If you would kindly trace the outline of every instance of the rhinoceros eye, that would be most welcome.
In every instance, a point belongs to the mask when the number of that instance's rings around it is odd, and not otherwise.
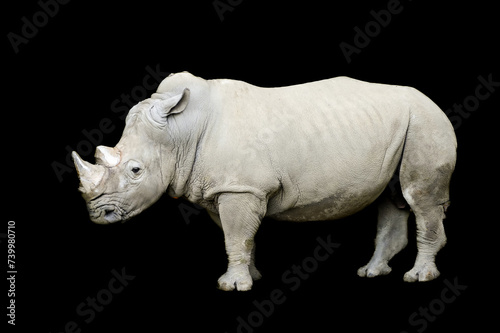
[[[134,160],[129,160],[127,163],[126,167],[127,173],[129,177],[132,177],[132,179],[138,179],[143,173],[144,168],[141,162]]]

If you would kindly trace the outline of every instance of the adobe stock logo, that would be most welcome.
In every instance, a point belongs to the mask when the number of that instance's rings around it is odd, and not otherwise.
[[[382,29],[387,27],[391,23],[393,16],[399,14],[403,11],[404,7],[399,0],[389,0],[387,4],[386,9],[382,9],[377,11],[371,9],[370,14],[373,20],[367,22],[362,29],[355,25],[354,30],[355,34],[353,38],[353,45],[343,41],[339,45],[340,48],[348,64],[352,63],[352,57],[354,54],[358,54],[370,44],[373,38],[377,37],[381,33]]]
[[[471,114],[478,110],[480,107],[481,103],[490,98],[500,86],[500,81],[494,81],[493,77],[493,73],[489,73],[487,76],[479,75],[477,78],[478,83],[474,89],[474,93],[467,96],[463,99],[462,103],[454,103],[452,108],[449,108],[444,111],[454,127],[455,131],[462,125],[463,121],[469,118]]]
[[[15,54],[17,54],[21,45],[26,44],[38,35],[40,29],[47,25],[51,18],[53,18],[59,13],[60,5],[67,5],[71,0],[41,0],[37,2],[40,9],[31,15],[31,19],[25,16],[21,18],[22,25],[20,29],[20,34],[11,31],[6,35],[12,47]]]
[[[445,286],[441,291],[439,297],[436,298],[430,301],[427,306],[422,306],[416,311],[411,314],[408,319],[408,323],[419,333],[423,333],[428,328],[429,324],[434,322],[445,310],[451,303],[455,302],[460,295],[467,289],[467,285],[460,284],[456,276],[451,283],[448,279],[443,280]],[[400,333],[410,333],[407,331],[403,331]]]
[[[130,281],[134,280],[136,276],[128,274],[127,273],[124,266],[120,272],[114,269],[111,270],[112,277],[108,282],[106,287],[98,291],[94,297],[89,296],[77,306],[75,310],[77,315],[83,319],[83,323],[79,323],[76,321],[69,321],[65,323],[63,330],[56,332],[59,333],[81,333],[83,324],[89,324],[96,318],[97,314],[102,312],[113,300],[115,296],[119,294],[129,285]]]
[[[224,0],[226,1],[220,0],[213,0],[212,4],[221,22],[223,22],[225,17],[224,16],[226,12],[231,12],[244,1],[242,0]]]

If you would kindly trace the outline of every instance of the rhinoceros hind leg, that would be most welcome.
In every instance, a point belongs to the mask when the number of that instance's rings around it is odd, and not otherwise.
[[[446,244],[446,237],[443,222],[446,210],[449,205],[449,185],[455,162],[454,146],[448,148],[446,144],[443,143],[436,149],[437,153],[429,150],[433,153],[429,156],[419,151],[415,159],[411,154],[404,156],[400,174],[401,184],[403,195],[415,215],[417,230],[417,247],[418,251],[414,267],[404,275],[404,281],[411,282],[432,280],[439,276],[439,272],[435,264],[435,257],[440,249]]]
[[[415,213],[417,225],[417,245],[418,251],[414,267],[404,275],[404,281],[409,282],[422,281],[429,281],[437,278],[440,274],[435,264],[435,257],[437,253],[446,243],[446,238],[443,224],[444,214],[444,205],[437,205],[434,207],[425,209],[424,211],[417,210]]]
[[[358,269],[357,274],[361,277],[372,277],[389,274],[392,270],[388,263],[390,259],[404,248],[408,242],[407,233],[407,222],[410,210],[398,208],[396,204],[391,200],[387,198],[383,198],[378,207],[378,218],[377,233],[375,241],[375,251],[371,259],[368,264]]]
[[[455,168],[457,147],[455,133],[448,119],[438,107],[428,99],[420,99],[410,110],[411,116],[401,163],[399,177],[403,196],[415,215],[417,227],[417,245],[418,251],[414,267],[404,275],[404,280],[408,282],[421,281],[428,281],[440,276],[435,264],[435,257],[438,252],[446,243],[446,238],[443,223],[445,216],[445,211],[449,204],[449,188],[451,176]]]
[[[417,227],[417,247],[418,251],[414,267],[404,275],[404,281],[409,282],[434,280],[440,274],[435,264],[435,257],[440,249],[446,244],[446,237],[443,222],[446,210],[449,205],[449,184],[454,165],[454,161],[433,168],[428,166],[420,170],[415,169],[400,177],[403,190],[403,194],[415,215]]]

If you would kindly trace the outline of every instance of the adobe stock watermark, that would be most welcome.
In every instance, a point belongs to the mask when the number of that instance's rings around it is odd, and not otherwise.
[[[456,301],[459,296],[467,289],[467,285],[460,284],[457,277],[455,277],[452,282],[446,278],[443,282],[445,286],[441,291],[439,296],[431,300],[426,306],[422,306],[416,311],[409,315],[408,322],[414,330],[410,331],[401,331],[401,333],[407,333],[414,332],[423,333],[428,328],[429,324],[434,322],[445,310],[447,306]]]
[[[116,128],[115,123],[111,118],[105,117],[99,121],[98,125],[90,129],[84,129],[80,132],[84,138],[72,146],[68,145],[65,146],[66,154],[64,160],[55,160],[50,164],[59,182],[63,181],[66,174],[72,173],[75,169],[70,153],[74,150],[83,158],[93,155],[96,147],[102,143],[106,134],[111,134]],[[145,67],[146,74],[143,78],[141,84],[134,86],[129,93],[123,93],[117,98],[111,102],[110,107],[111,112],[117,116],[120,121],[124,121],[130,109],[137,103],[149,97],[150,93],[154,92],[164,78],[171,73],[161,71],[160,64],[156,64],[154,68],[149,65]]]
[[[462,103],[454,103],[452,108],[448,108],[445,112],[454,127],[455,131],[462,125],[463,121],[469,118],[471,114],[478,110],[482,102],[490,98],[495,91],[500,87],[500,81],[493,81],[493,73],[489,73],[486,77],[481,75],[480,74],[477,78],[478,83],[474,89],[474,93],[467,96],[463,99]]]
[[[373,19],[369,21],[361,28],[357,26],[354,27],[355,36],[354,35],[352,44],[342,41],[339,46],[348,64],[352,63],[352,57],[354,54],[358,54],[370,44],[373,38],[376,38],[382,31],[382,29],[387,27],[391,22],[394,15],[398,15],[403,11],[404,7],[399,0],[389,0],[387,4],[386,9],[382,9],[377,11],[371,9],[370,14]]]
[[[181,202],[178,206],[179,211],[186,225],[189,225],[191,221],[191,217],[194,215],[199,215],[202,211],[206,210],[203,207],[194,203],[188,202]]]
[[[252,333],[258,328],[264,324],[266,319],[272,316],[278,306],[284,304],[288,298],[290,293],[299,289],[303,282],[310,278],[313,273],[316,272],[321,262],[328,260],[335,250],[340,247],[340,244],[332,242],[330,234],[324,239],[318,236],[316,240],[318,244],[313,251],[312,255],[304,258],[300,264],[294,264],[282,274],[282,279],[283,286],[279,288],[273,289],[270,293],[268,298],[260,301],[256,299],[252,303],[254,309],[247,314],[236,318],[238,325],[236,329],[236,333]]]
[[[20,28],[19,33],[11,32],[7,33],[7,37],[15,54],[19,53],[21,45],[26,45],[27,43],[38,35],[40,29],[46,26],[50,20],[56,16],[59,12],[60,6],[68,4],[71,0],[41,0],[37,2],[40,9],[34,13],[30,17],[24,16],[20,19],[22,23]]]
[[[224,16],[227,12],[231,12],[244,1],[242,0],[213,0],[212,4],[221,22],[223,22],[225,17]]]
[[[124,267],[119,271],[113,269],[111,270],[112,278],[108,281],[107,286],[98,291],[94,296],[90,296],[76,306],[75,311],[80,318],[76,321],[73,320],[66,322],[62,330],[59,330],[55,333],[81,333],[84,324],[89,324],[96,318],[97,314],[102,312],[106,307],[110,305],[114,297],[122,292],[136,276],[127,274]]]

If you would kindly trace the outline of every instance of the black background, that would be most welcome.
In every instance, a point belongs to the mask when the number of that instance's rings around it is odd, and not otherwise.
[[[445,111],[474,93],[480,76],[500,82],[497,9],[492,2],[451,2],[437,6],[433,1],[401,1],[402,10],[348,63],[339,46],[342,41],[353,45],[356,26],[363,29],[373,18],[369,11],[386,9],[388,1],[340,2],[300,1],[233,1],[233,11],[226,11],[222,22],[210,1],[165,2],[144,1],[107,3],[76,1],[64,4],[16,54],[6,36],[10,31],[20,35],[25,15],[29,21],[41,6],[33,0],[4,5],[4,72],[2,172],[3,190],[2,233],[6,233],[8,220],[16,220],[16,328],[21,332],[63,332],[68,322],[74,321],[82,332],[145,332],[168,331],[197,332],[237,332],[239,318],[258,318],[254,301],[264,302],[276,288],[282,291],[286,300],[252,330],[256,332],[366,332],[418,332],[446,332],[472,325],[477,332],[495,328],[498,282],[496,216],[498,176],[497,137],[500,87],[457,127],[458,161],[451,188],[452,205],[444,222],[449,242],[436,259],[442,275],[434,282],[409,284],[402,281],[403,274],[412,267],[416,253],[414,218],[410,218],[409,246],[391,261],[392,274],[374,279],[359,278],[355,271],[371,258],[376,228],[376,208],[372,206],[351,217],[339,221],[297,224],[264,220],[257,236],[257,265],[264,277],[248,292],[223,292],[216,289],[217,278],[225,272],[226,260],[222,233],[205,212],[198,212],[188,203],[165,197],[128,223],[105,226],[90,223],[84,203],[77,190],[78,182],[75,171],[57,177],[52,163],[66,163],[68,145],[73,149],[86,138],[82,131],[96,129],[103,118],[110,118],[115,130],[102,135],[99,143],[113,147],[120,138],[124,123],[109,105],[142,84],[148,67],[167,73],[186,70],[204,78],[232,78],[263,86],[282,86],[343,75],[369,81],[413,86],[429,96]],[[293,291],[281,275],[313,254],[318,238],[329,237],[341,246]],[[88,323],[76,311],[77,306],[107,287],[114,270],[136,277]],[[438,306],[442,290],[453,280],[468,287],[432,321],[412,326],[408,318],[421,307]],[[8,286],[3,284],[2,297],[5,310]],[[7,257],[6,242],[2,238],[2,251]]]

